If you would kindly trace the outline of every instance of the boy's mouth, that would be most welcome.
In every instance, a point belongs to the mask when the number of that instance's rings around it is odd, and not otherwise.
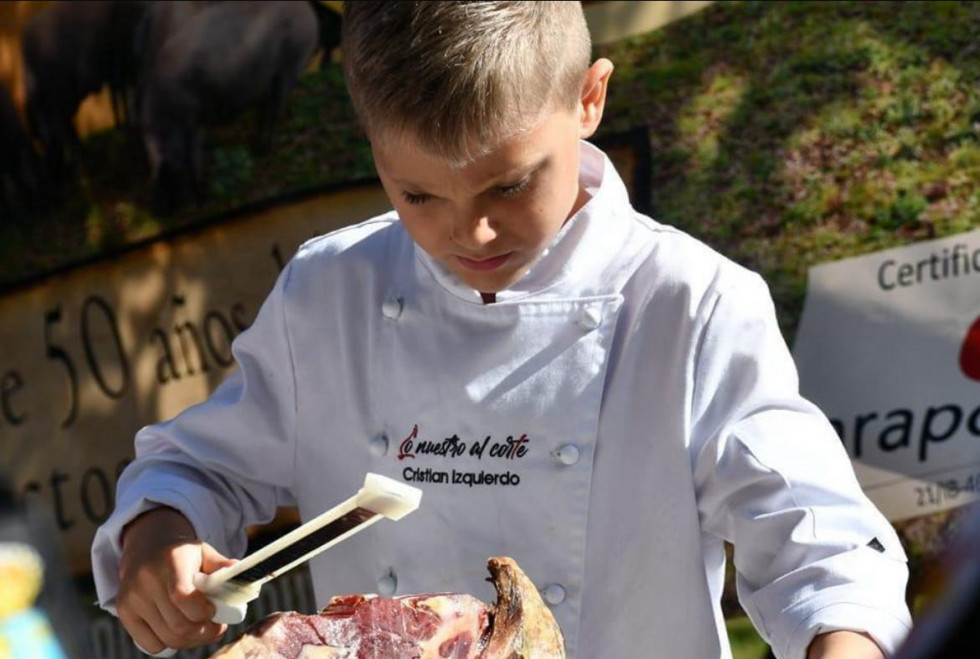
[[[491,257],[484,259],[476,260],[460,256],[456,256],[459,263],[465,268],[472,271],[485,272],[494,270],[502,266],[508,259],[511,253],[507,253],[502,255]]]

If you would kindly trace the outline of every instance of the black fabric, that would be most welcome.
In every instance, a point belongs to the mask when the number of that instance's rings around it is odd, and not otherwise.
[[[912,633],[894,659],[974,659],[980,656],[980,575],[980,504],[973,504],[973,508],[959,535],[951,546],[944,569],[945,573],[945,590],[936,603],[916,619]]]

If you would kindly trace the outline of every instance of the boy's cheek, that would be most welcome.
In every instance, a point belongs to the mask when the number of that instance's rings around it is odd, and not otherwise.
[[[438,218],[424,216],[416,209],[399,209],[396,205],[396,209],[406,231],[416,244],[431,255],[436,256],[440,242],[440,223]]]

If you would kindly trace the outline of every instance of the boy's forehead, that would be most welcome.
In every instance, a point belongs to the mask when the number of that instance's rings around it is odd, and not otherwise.
[[[527,133],[526,129],[509,133],[505,138],[498,140],[491,144],[481,143],[476,137],[456,147],[455,151],[467,153],[469,157],[461,157],[447,151],[407,130],[382,133],[378,139],[371,140],[376,149],[379,144],[386,153],[399,155],[403,158],[410,158],[440,163],[453,169],[462,169],[477,163],[499,161],[513,156],[515,151],[513,144],[509,144],[514,138]]]
[[[433,178],[437,179],[447,174],[469,178],[491,179],[505,176],[528,167],[534,163],[540,151],[523,140],[508,140],[489,149],[484,153],[470,160],[463,161],[438,153],[409,137],[398,139],[384,139],[372,140],[375,156],[394,181],[401,183],[434,183]]]
[[[503,177],[532,167],[540,161],[550,149],[555,137],[554,115],[547,114],[530,123],[529,127],[515,131],[494,145],[480,148],[477,156],[465,161],[447,155],[429,146],[409,131],[375,133],[371,140],[375,156],[393,179],[406,182],[421,182],[426,173],[450,172],[454,174],[470,174],[485,178]],[[577,143],[577,134],[570,137]]]

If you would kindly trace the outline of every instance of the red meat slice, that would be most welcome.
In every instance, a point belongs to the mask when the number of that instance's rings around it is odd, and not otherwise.
[[[214,657],[282,657],[292,659],[336,658],[365,659],[414,659],[420,657],[436,657],[448,659],[477,659],[482,643],[478,635],[489,629],[488,621],[489,609],[484,603],[467,595],[448,594],[444,595],[419,595],[394,598],[354,595],[334,598],[326,608],[317,615],[305,615],[297,613],[276,613],[260,622],[241,638],[238,647],[228,646]]]
[[[493,558],[488,562],[491,575],[498,592],[498,602],[492,607],[467,594],[412,595],[390,598],[367,595],[336,596],[319,614],[307,615],[291,612],[274,614],[257,623],[237,640],[221,649],[212,659],[519,659],[564,659],[564,646],[560,630],[531,582],[510,558]]]

